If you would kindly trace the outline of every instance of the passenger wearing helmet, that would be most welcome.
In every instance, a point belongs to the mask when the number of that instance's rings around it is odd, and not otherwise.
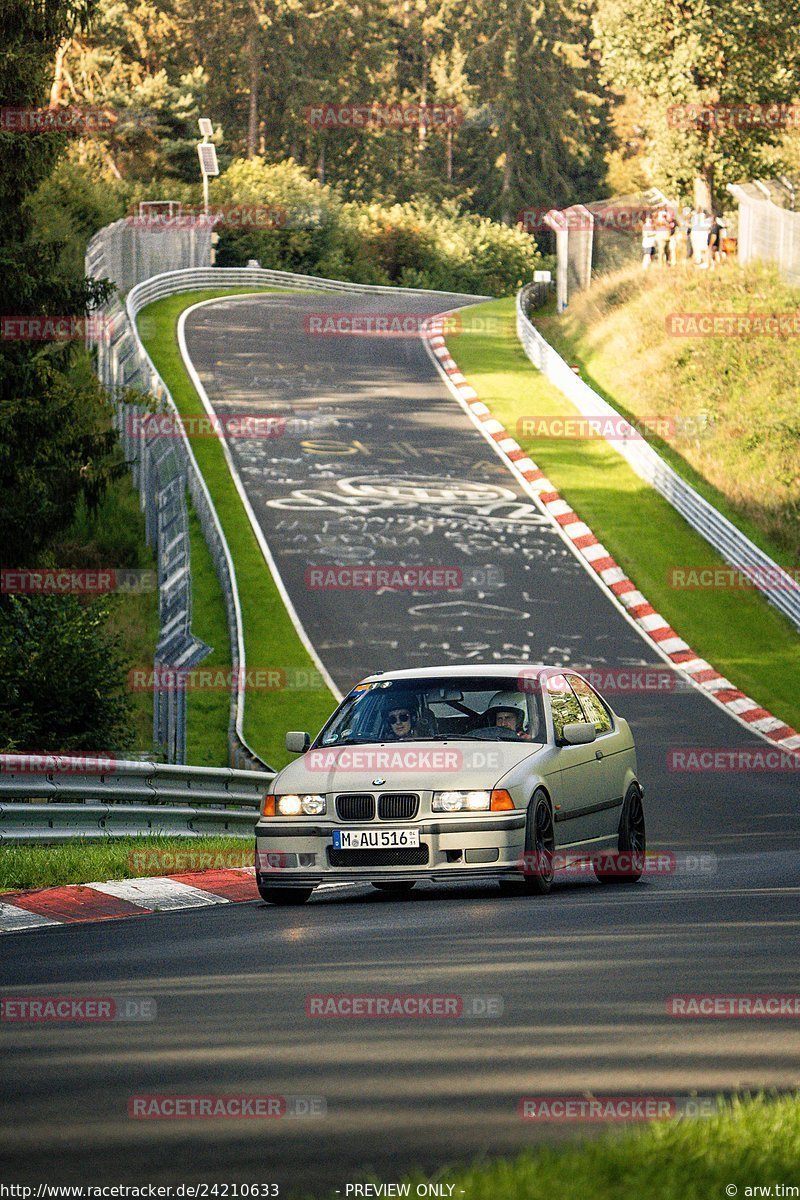
[[[486,711],[486,716],[490,726],[502,729],[507,729],[518,737],[529,740],[531,735],[525,731],[525,725],[528,715],[527,706],[524,698],[519,692],[497,692],[492,699]]]

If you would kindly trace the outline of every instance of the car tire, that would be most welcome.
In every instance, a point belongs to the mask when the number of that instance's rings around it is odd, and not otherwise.
[[[403,896],[408,895],[414,886],[416,881],[411,881],[379,882],[373,881],[372,886],[377,890],[397,896]]]
[[[262,900],[277,906],[295,906],[304,904],[308,900],[314,888],[306,888],[272,887],[258,884],[258,890]]]
[[[550,892],[554,877],[553,859],[555,852],[555,835],[552,809],[548,798],[544,791],[537,789],[529,805],[526,822],[524,890],[527,894],[544,895]]]
[[[592,864],[598,881],[605,883],[624,883],[631,884],[637,882],[644,872],[646,860],[646,828],[641,788],[637,784],[632,784],[627,794],[620,819],[618,838],[618,850],[608,852]]]

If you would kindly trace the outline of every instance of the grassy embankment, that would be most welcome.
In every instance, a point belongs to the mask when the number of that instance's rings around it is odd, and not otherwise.
[[[761,1097],[720,1104],[719,1111],[710,1117],[669,1120],[564,1146],[538,1148],[511,1159],[500,1159],[436,1173],[436,1183],[454,1186],[450,1195],[470,1200],[623,1200],[724,1200],[725,1196],[781,1195],[775,1185],[796,1186],[800,1156],[800,1102],[794,1095],[777,1098]],[[410,1197],[415,1195],[415,1185],[428,1179],[421,1174],[407,1177]]]
[[[163,836],[142,836],[95,842],[77,841],[49,846],[3,844],[0,860],[0,891],[51,887],[90,882],[168,874],[197,870],[253,866],[254,846],[252,838],[215,837],[179,838]]]
[[[247,668],[275,668],[313,680],[319,676],[292,623],[261,552],[224,457],[221,443],[215,438],[201,437],[192,439],[193,449],[221,522],[235,566],[242,610]],[[282,743],[286,729],[301,728],[316,732],[332,710],[335,701],[320,679],[318,687],[247,691],[244,736],[255,751],[277,769],[290,759]],[[142,339],[183,416],[206,415],[202,403],[186,372],[177,342],[177,324],[181,311],[201,300],[232,295],[229,290],[184,293],[149,305],[137,318]],[[194,592],[193,631],[216,649],[213,656],[205,660],[202,667],[230,665],[230,655],[222,596],[208,553],[197,546],[203,539],[196,524],[192,543]],[[226,740],[229,698],[227,692],[199,691],[189,694],[187,761],[203,765],[226,765]]]
[[[725,564],[654,489],[645,484],[605,440],[528,438],[519,432],[518,421],[525,416],[575,415],[575,408],[532,366],[521,349],[514,330],[514,301],[507,299],[470,308],[462,314],[463,333],[449,337],[450,349],[469,382],[605,545],[648,598],[690,645],[748,694],[795,728],[800,727],[800,698],[797,691],[800,643],[795,629],[754,590],[677,590],[670,582],[674,567]],[[758,464],[749,448],[748,386],[732,370],[750,371],[748,356],[737,345],[728,386],[737,393],[736,411],[714,421],[693,452],[699,465],[715,463],[719,454],[740,465],[736,478],[750,480],[747,514],[735,509],[737,483],[729,483],[729,498],[691,468],[688,446],[669,449],[671,463],[693,485],[788,566],[792,560],[791,541],[780,542],[772,516],[782,506],[788,512],[784,485],[771,487],[769,471]],[[591,325],[582,337],[627,386],[621,410],[628,416],[670,417],[721,405],[719,382],[698,365],[710,352],[704,339],[673,346],[677,339],[660,336],[665,345],[637,359],[633,368],[620,349],[602,349],[602,336]],[[664,324],[659,315],[647,316],[646,297],[661,296],[656,283],[630,276],[617,280],[616,309],[605,292],[604,321],[620,328],[646,326],[643,342],[657,341]],[[669,311],[731,307],[728,290],[738,286],[739,271],[735,267],[728,278],[720,271],[698,283],[688,272],[668,281],[673,294],[658,303]],[[577,317],[573,309],[568,319],[549,317],[541,321],[547,337],[554,337],[554,329],[570,329],[569,362],[584,365],[576,344]],[[689,358],[682,368],[676,368],[671,389],[656,388],[659,404],[653,404],[649,370],[654,369],[660,380],[670,353]],[[759,345],[753,352],[762,364],[769,355],[769,373],[776,396],[781,377],[775,360],[779,348]],[[787,413],[791,398],[788,392],[776,398],[775,411]],[[697,293],[714,287],[720,278],[720,297]],[[606,391],[606,398],[616,405],[617,397]],[[722,483],[725,473],[713,475]],[[770,453],[765,442],[762,457]]]

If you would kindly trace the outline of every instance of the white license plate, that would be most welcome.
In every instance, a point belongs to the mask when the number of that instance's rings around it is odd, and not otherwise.
[[[418,829],[353,829],[351,830],[334,830],[332,834],[333,838],[333,849],[388,849],[395,848],[416,847],[420,845]]]

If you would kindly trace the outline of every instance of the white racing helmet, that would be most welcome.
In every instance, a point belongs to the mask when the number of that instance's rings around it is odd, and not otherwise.
[[[487,714],[499,711],[510,711],[518,715],[518,731],[523,728],[528,716],[527,704],[521,693],[510,691],[500,691],[493,696],[487,709]]]

